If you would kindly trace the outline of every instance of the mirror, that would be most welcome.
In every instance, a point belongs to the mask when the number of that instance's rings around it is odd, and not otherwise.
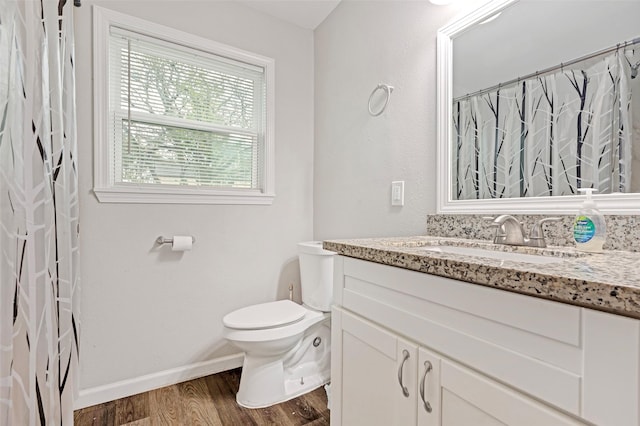
[[[640,15],[640,1],[577,1],[565,2],[497,0],[487,4],[440,30],[438,37],[438,211],[442,213],[467,212],[574,213],[579,205],[578,187],[597,187],[601,193],[596,197],[600,208],[607,213],[638,213],[640,209],[640,77],[631,77],[640,57],[640,44],[617,45],[640,37],[635,18]],[[582,61],[571,61],[611,47],[610,51]]]

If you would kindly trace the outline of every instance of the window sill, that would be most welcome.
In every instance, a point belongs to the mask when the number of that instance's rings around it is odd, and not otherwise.
[[[275,194],[266,194],[259,191],[242,191],[180,188],[133,188],[111,187],[109,188],[94,188],[94,192],[99,202],[104,203],[127,203],[150,204],[212,204],[235,205],[272,205]]]

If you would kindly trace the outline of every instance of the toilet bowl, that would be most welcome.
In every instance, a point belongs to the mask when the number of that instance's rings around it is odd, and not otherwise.
[[[239,309],[228,314],[223,318],[224,337],[245,353],[239,389],[236,398],[238,405],[249,408],[261,408],[289,400],[322,386],[330,380],[330,311],[333,272],[333,252],[323,250],[320,242],[298,243],[301,274],[302,306],[290,300],[283,300],[254,305]]]

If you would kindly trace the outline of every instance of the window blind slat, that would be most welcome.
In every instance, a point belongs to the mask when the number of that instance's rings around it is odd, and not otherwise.
[[[133,121],[149,123],[149,124],[164,125],[180,128],[205,131],[215,133],[232,135],[240,135],[250,137],[259,137],[259,133],[250,129],[249,130],[239,129],[227,126],[223,126],[191,120],[162,116],[155,114],[151,114],[135,111],[131,111],[130,117]],[[126,111],[119,111],[114,114],[122,119],[127,119]]]

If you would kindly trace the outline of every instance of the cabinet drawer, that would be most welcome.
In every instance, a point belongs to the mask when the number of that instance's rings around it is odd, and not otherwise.
[[[442,309],[435,312],[438,307],[461,311],[477,318],[489,320],[574,346],[580,344],[580,308],[578,307],[484,286],[399,268],[350,258],[344,258],[344,279],[353,278],[406,295],[415,297],[433,303],[431,307],[435,315],[446,312]]]

